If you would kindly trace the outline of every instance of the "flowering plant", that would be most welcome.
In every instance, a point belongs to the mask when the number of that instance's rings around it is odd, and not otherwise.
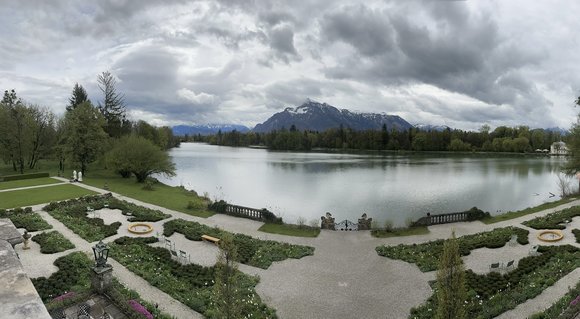
[[[147,319],[154,319],[153,315],[142,305],[137,301],[135,300],[129,300],[128,302],[132,309],[139,313],[144,315]]]

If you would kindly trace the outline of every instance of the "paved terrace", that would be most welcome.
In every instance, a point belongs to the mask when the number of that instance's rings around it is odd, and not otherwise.
[[[406,318],[411,308],[422,304],[432,293],[427,281],[435,279],[435,272],[423,273],[413,264],[378,256],[375,250],[376,246],[427,242],[431,240],[448,238],[453,230],[461,236],[508,226],[527,228],[521,222],[565,208],[580,204],[580,200],[540,212],[511,220],[489,225],[478,222],[467,222],[430,226],[430,233],[425,235],[381,239],[372,237],[369,232],[356,232],[324,231],[316,238],[293,237],[259,232],[260,222],[218,214],[206,219],[192,216],[113,193],[115,197],[170,214],[172,217],[153,224],[155,231],[162,232],[162,225],[170,219],[180,218],[259,238],[312,246],[316,248],[314,255],[295,260],[291,259],[275,263],[269,269],[265,270],[241,264],[239,269],[249,274],[259,275],[261,279],[256,290],[267,304],[275,308],[281,318]],[[201,314],[196,313],[113,261],[115,275],[127,286],[138,291],[144,299],[157,301],[163,310],[180,318],[201,318]],[[537,231],[530,230],[530,245],[512,247],[507,245],[499,249],[477,249],[463,259],[468,267],[478,272],[485,272],[489,264],[497,261],[518,260],[526,256],[530,246],[535,244]],[[578,283],[580,271],[574,271],[537,297],[504,314],[503,318],[522,318],[546,308],[568,291],[568,287]],[[212,244],[188,241],[182,234],[174,234],[169,238],[176,243],[176,248],[188,252],[192,262],[204,265],[214,265],[218,249]],[[73,249],[59,254],[47,255],[40,254],[37,246],[21,254],[26,272],[34,276],[47,276],[57,270],[44,265],[50,265],[59,255],[71,253]],[[32,208],[77,246],[76,250],[90,252],[93,243],[88,243],[45,212],[40,211],[44,205],[37,205]],[[117,235],[107,238],[108,242],[120,236],[130,235],[126,230],[129,223],[119,210],[102,210],[100,214],[107,224],[117,221],[123,222]],[[580,228],[580,219],[576,217],[565,231],[565,240],[556,244],[576,244],[569,229]],[[101,193],[109,193],[104,190],[83,184],[74,184]]]

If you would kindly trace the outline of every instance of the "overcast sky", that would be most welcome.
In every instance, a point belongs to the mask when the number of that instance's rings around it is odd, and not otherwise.
[[[125,94],[130,118],[143,119],[155,125],[234,123],[252,126],[289,106],[297,106],[308,98],[351,110],[399,115],[411,123],[442,125],[465,129],[476,129],[486,123],[492,126],[525,124],[534,127],[569,127],[575,119],[574,99],[580,94],[580,1],[563,1],[417,1],[409,0],[387,1],[318,0],[282,1],[271,0],[173,1],[151,0],[86,1],[0,0],[0,86],[2,90],[14,88],[25,101],[50,107],[58,114],[63,113],[75,82],[85,86],[94,104],[102,98],[96,86],[97,75],[109,69],[118,79],[118,90]]]

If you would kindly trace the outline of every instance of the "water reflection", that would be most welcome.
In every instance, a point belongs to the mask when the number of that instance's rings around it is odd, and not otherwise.
[[[408,217],[417,218],[429,212],[436,214],[466,210],[474,206],[492,212],[520,209],[547,201],[549,192],[557,194],[556,175],[564,159],[544,157],[518,157],[469,155],[413,154],[408,155],[371,153],[365,154],[271,152],[266,150],[222,147],[185,143],[179,148],[171,151],[177,170],[177,177],[170,179],[160,179],[172,185],[182,185],[194,189],[200,193],[209,192],[212,198],[222,196],[227,200],[244,206],[272,208],[290,222],[301,215],[308,220],[317,219],[329,210],[338,219],[356,219],[364,212],[381,222],[388,219],[401,226]],[[223,195],[217,194],[218,187]]]

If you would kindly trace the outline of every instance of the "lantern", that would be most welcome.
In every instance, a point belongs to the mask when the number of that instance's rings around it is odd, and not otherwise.
[[[102,242],[102,240],[93,247],[92,248],[94,253],[94,257],[96,262],[96,267],[99,268],[105,267],[108,257],[109,249],[106,244]]]

